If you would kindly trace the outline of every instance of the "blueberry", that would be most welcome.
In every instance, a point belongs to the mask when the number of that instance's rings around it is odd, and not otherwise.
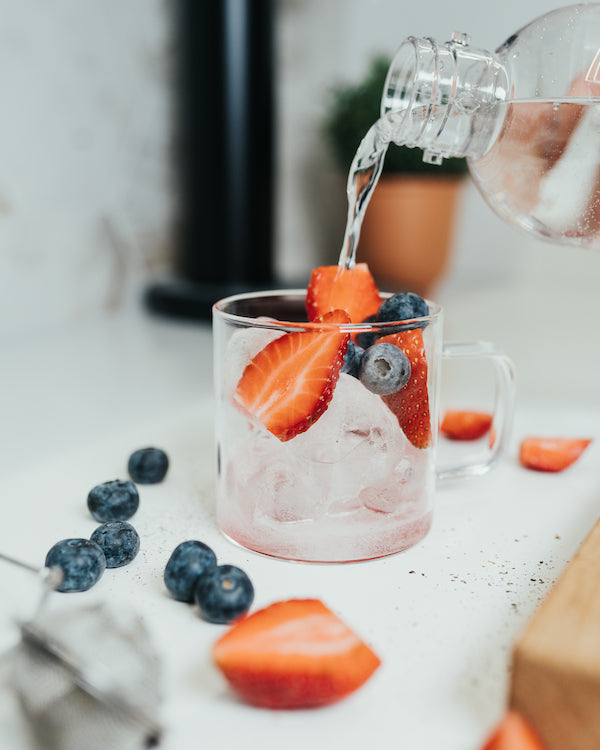
[[[231,622],[246,612],[250,607],[254,598],[254,588],[246,573],[241,569],[231,565],[222,565],[211,568],[198,578],[195,589],[194,597],[204,619],[214,623],[223,624]]]
[[[91,534],[91,541],[95,542],[101,548],[105,555],[107,568],[114,568],[126,565],[132,561],[139,552],[140,542],[139,536],[135,528],[127,522],[123,521],[103,523]]]
[[[385,342],[376,344],[365,351],[361,361],[359,376],[361,383],[369,390],[378,395],[389,395],[398,391],[407,383],[410,377],[411,369],[410,361],[402,349],[390,343]]]
[[[385,300],[381,305],[378,311],[377,315],[379,322],[390,322],[406,320],[423,317],[429,315],[429,308],[425,300],[415,293],[409,292],[402,292],[393,295]],[[405,326],[409,329],[416,326]]]
[[[365,331],[356,334],[355,340],[357,345],[364,349],[366,349],[374,344],[379,335],[382,335],[371,331]],[[376,323],[378,319],[377,314],[375,314],[368,317],[362,322],[368,324]]]
[[[140,449],[131,454],[128,463],[128,471],[130,476],[133,481],[139,484],[152,484],[161,482],[164,478],[167,472],[169,464],[168,458],[165,452],[159,448],[151,447]]]
[[[95,519],[100,522],[125,521],[135,514],[139,506],[139,496],[135,485],[130,480],[114,480],[98,485],[91,490],[87,499],[88,508]]]
[[[358,378],[359,369],[360,363],[364,350],[362,347],[358,346],[350,339],[341,372],[349,374],[356,378]]]
[[[63,579],[56,589],[61,592],[79,592],[88,590],[100,579],[106,567],[106,560],[103,551],[95,542],[81,538],[72,538],[59,541],[48,551],[45,562],[46,567],[60,567],[63,572]]]
[[[166,565],[164,573],[164,582],[171,595],[177,600],[190,603],[194,601],[194,587],[200,575],[204,574],[207,570],[216,566],[216,556],[212,549],[200,541],[190,540],[179,544],[172,553]]]

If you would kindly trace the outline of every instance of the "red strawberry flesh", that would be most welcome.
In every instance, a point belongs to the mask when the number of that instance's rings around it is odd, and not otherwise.
[[[411,375],[407,384],[395,393],[381,397],[397,418],[400,426],[406,436],[415,447],[425,450],[431,443],[431,421],[427,383],[428,369],[421,328],[416,328],[411,330],[398,332],[379,339],[377,343],[389,342],[395,345],[404,351],[411,364]]]
[[[312,272],[307,290],[306,301],[307,314],[310,321],[334,309],[341,309],[347,312],[352,323],[361,323],[377,312],[381,303],[381,299],[375,282],[366,263],[358,263],[351,269],[345,269],[336,265],[316,267]]]
[[[591,442],[592,439],[532,437],[522,439],[519,456],[521,464],[526,468],[546,472],[559,472],[571,466],[581,455]]]
[[[334,325],[319,329],[287,333],[271,342],[255,356],[245,368],[234,395],[234,401],[244,412],[257,419],[273,434],[282,441],[286,441],[306,430],[325,412],[331,400],[343,363],[350,335]],[[317,322],[330,323],[341,323],[349,321],[343,311],[334,311]]]
[[[297,599],[275,603],[254,613],[234,626],[218,640],[213,649],[214,660],[233,689],[246,701],[254,705],[270,708],[304,708],[325,705],[341,699],[359,688],[379,666],[380,660],[360,638],[318,599]]]
[[[444,415],[440,428],[441,433],[448,438],[455,440],[476,440],[484,436],[489,430],[492,424],[493,416],[490,412],[467,410],[448,410]]]
[[[514,709],[509,709],[504,716],[484,745],[482,750],[544,750],[544,746],[540,738],[530,724]]]

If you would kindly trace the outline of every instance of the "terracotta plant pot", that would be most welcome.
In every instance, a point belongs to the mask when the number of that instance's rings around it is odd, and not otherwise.
[[[380,288],[392,291],[413,291],[423,296],[430,296],[447,269],[451,256],[455,215],[464,177],[451,177],[387,176],[380,180],[373,194],[363,222],[357,256],[359,260],[367,262]]]

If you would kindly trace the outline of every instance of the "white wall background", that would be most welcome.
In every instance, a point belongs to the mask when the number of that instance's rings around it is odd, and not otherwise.
[[[0,0],[0,90],[3,96],[0,123],[0,343],[70,324],[83,316],[138,303],[138,292],[148,277],[170,261],[174,207],[171,186],[171,76],[170,0]],[[490,5],[474,0],[404,2],[400,0],[279,0],[277,5],[278,73],[277,269],[285,280],[304,282],[313,264],[336,261],[343,231],[345,175],[338,174],[321,135],[321,125],[333,84],[358,80],[375,54],[391,54],[408,34],[429,35],[446,40],[455,28],[469,32],[475,45],[493,49],[518,27],[558,5],[544,0],[530,0],[526,7],[516,0]],[[454,261],[445,285],[458,290],[506,281],[524,285],[543,274],[559,283],[598,275],[597,255],[545,246],[502,224],[471,186],[465,195],[456,232]]]
[[[2,102],[0,121],[0,341],[53,328],[99,310],[113,309],[128,302],[138,277],[162,257],[170,241],[172,209],[169,160],[170,118],[169,70],[170,48],[167,1],[155,0],[0,0],[0,87]]]

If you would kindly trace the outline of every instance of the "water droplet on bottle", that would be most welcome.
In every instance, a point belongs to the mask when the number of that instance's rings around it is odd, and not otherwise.
[[[560,110],[561,104],[560,102],[554,102],[552,105],[552,109],[556,112]]]

